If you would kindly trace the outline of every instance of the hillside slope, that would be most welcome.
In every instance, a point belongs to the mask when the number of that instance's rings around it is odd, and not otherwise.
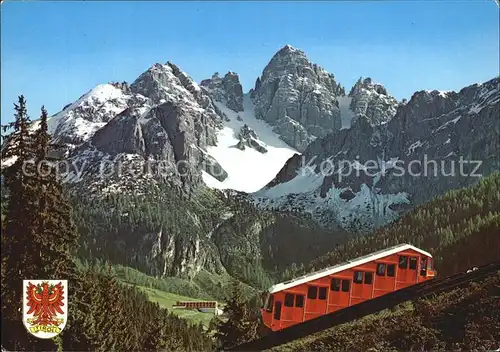
[[[167,187],[162,187],[160,191],[149,189],[144,195],[109,195],[103,198],[81,197],[73,198],[75,221],[82,235],[78,257],[92,261],[97,258],[137,269],[148,275],[162,279],[175,277],[194,281],[204,272],[217,276],[232,276],[256,288],[267,288],[274,280],[278,280],[284,270],[295,263],[297,267],[303,266],[315,258],[326,253],[346,238],[346,234],[322,229],[313,222],[292,214],[282,214],[270,211],[260,211],[250,204],[233,197],[226,198],[217,191],[209,190],[198,192],[190,199],[184,199],[178,196]],[[223,287],[213,287],[211,296],[223,294]]]

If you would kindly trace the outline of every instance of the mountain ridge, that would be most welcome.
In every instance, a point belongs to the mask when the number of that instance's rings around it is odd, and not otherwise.
[[[130,84],[125,82],[98,85],[48,120],[54,140],[65,144],[70,171],[62,176],[74,197],[81,195],[102,199],[115,196],[140,197],[169,188],[175,196],[174,204],[185,204],[188,208],[199,201],[199,194],[210,194],[205,206],[220,209],[220,199],[242,199],[250,202],[251,213],[270,220],[249,222],[238,230],[249,235],[234,242],[239,249],[245,241],[262,241],[261,234],[269,232],[276,220],[271,214],[293,215],[308,221],[308,228],[335,234],[365,233],[396,219],[407,210],[450,189],[467,185],[469,181],[463,179],[413,183],[392,175],[396,160],[407,160],[428,150],[445,160],[451,152],[482,156],[489,160],[485,174],[499,168],[493,157],[499,146],[494,143],[499,131],[494,119],[498,111],[498,78],[488,84],[468,86],[459,92],[419,91],[407,102],[397,102],[385,87],[367,78],[359,80],[347,93],[332,75],[310,61],[301,50],[286,46],[274,55],[250,93],[243,94],[238,74],[230,71],[223,77],[215,75],[199,84],[173,63],[154,64]],[[192,212],[196,235],[188,239],[162,223],[147,227],[134,223],[134,229],[125,230],[137,237],[124,248],[135,248],[144,258],[122,264],[139,266],[150,274],[194,276],[202,268],[213,271],[232,270],[233,261],[221,262],[222,242],[213,243],[211,236],[227,226],[234,228],[233,220],[220,218],[208,222],[217,228],[198,227],[200,219],[206,219],[197,205]],[[345,177],[342,182],[320,175],[318,163],[313,162],[303,175],[297,176],[302,157],[324,161],[333,156],[332,163],[343,159],[356,160],[360,164],[369,159],[378,160],[388,171],[372,177]],[[269,253],[253,244],[248,246],[245,258],[258,257],[268,260]],[[302,105],[315,112],[310,115],[288,98],[303,97]],[[305,137],[298,150],[289,144],[303,132]],[[177,221],[183,217],[171,210],[164,210]],[[90,238],[98,242],[104,237],[98,234]],[[477,141],[481,133],[488,137],[482,142]],[[284,228],[281,221],[272,234]],[[122,216],[113,213],[113,222]],[[477,151],[485,149],[487,154],[482,155]],[[317,125],[319,119],[328,125]],[[298,224],[289,233],[301,228]]]

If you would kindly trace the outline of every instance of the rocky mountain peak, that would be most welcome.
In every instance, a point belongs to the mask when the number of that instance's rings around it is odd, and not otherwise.
[[[255,87],[252,93],[252,99],[255,105],[255,113],[257,118],[264,120],[274,127],[274,131],[280,135],[284,141],[298,150],[303,151],[309,143],[318,137],[324,136],[330,132],[341,128],[341,118],[337,98],[340,94],[341,88],[332,75],[319,66],[309,61],[304,52],[288,45],[279,50],[272,58],[263,71],[261,77],[257,79]]]
[[[349,96],[353,96],[357,94],[363,89],[371,90],[372,91],[382,95],[388,95],[387,90],[382,84],[376,83],[369,77],[365,78],[360,77],[356,83],[352,88],[349,94]]]
[[[271,60],[276,60],[280,57],[288,56],[291,57],[295,57],[298,59],[303,59],[307,60],[307,58],[305,54],[305,52],[290,45],[285,45],[275,53],[275,54]]]
[[[165,101],[175,101],[182,100],[182,96],[193,96],[198,103],[202,100],[199,87],[190,77],[171,62],[164,64],[156,63],[145,72],[138,77],[130,86],[131,92],[142,95],[151,99],[154,104],[159,104]]]
[[[213,98],[214,100],[224,104],[229,108],[237,112],[243,111],[243,91],[240,83],[238,74],[230,71],[222,78],[220,77],[218,72],[214,73],[210,79],[203,80],[200,84]]]
[[[302,77],[309,77],[314,78],[314,73],[318,68],[318,66],[312,63],[307,57],[304,52],[289,45],[286,45],[275,53],[268,64],[264,69],[261,79],[261,84],[268,80],[272,80],[278,77],[289,74],[296,74]]]
[[[228,175],[217,162],[206,151],[207,147],[215,145],[217,141],[217,132],[222,126],[222,114],[206,91],[200,88],[196,82],[177,66],[170,61],[165,64],[155,64],[143,73],[130,85],[125,82],[114,82],[99,85],[80,97],[77,101],[68,105],[60,112],[48,119],[49,131],[56,142],[65,144],[68,148],[68,156],[71,162],[85,167],[82,173],[75,169],[70,170],[65,181],[85,188],[86,192],[118,192],[131,189],[135,190],[154,185],[156,181],[166,181],[183,193],[188,194],[202,184],[202,170],[219,180],[224,180]],[[151,172],[128,176],[132,170],[139,170],[150,167]],[[102,177],[103,159],[110,171],[109,176]],[[36,121],[33,128],[37,128]]]
[[[281,48],[278,52],[278,53],[283,52],[285,53],[290,52],[303,52],[299,50],[288,44],[287,44]]]
[[[122,112],[130,106],[138,105],[146,99],[143,96],[131,94],[129,87],[125,82],[121,83],[112,82],[107,84],[100,84],[81,96],[78,100],[65,106],[62,111],[50,117],[48,121],[48,131],[53,135],[55,142],[66,144],[71,147],[78,145],[91,138],[94,133],[108,123],[113,117]],[[33,127],[38,129],[38,123],[34,122]]]
[[[360,119],[366,120],[371,126],[378,126],[386,123],[393,118],[396,113],[397,108],[399,104],[395,98],[388,94],[387,90],[382,84],[376,83],[370,78],[364,78],[360,77],[350,91],[348,96],[351,98],[350,105],[350,109],[354,112],[354,117],[351,123],[353,124]]]

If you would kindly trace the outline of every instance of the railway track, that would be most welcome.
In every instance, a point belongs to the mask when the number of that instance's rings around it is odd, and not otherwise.
[[[317,318],[297,325],[292,326],[281,331],[272,332],[265,336],[260,338],[238,346],[232,349],[234,351],[262,351],[316,333],[334,326],[348,322],[379,311],[393,307],[403,302],[419,298],[423,298],[452,289],[468,285],[470,282],[479,281],[487,277],[500,270],[500,261],[478,267],[475,271],[469,273],[459,273],[443,278],[439,278],[431,280],[375,298]]]

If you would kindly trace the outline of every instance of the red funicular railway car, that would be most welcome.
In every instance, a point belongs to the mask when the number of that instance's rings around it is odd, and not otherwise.
[[[435,274],[432,255],[427,252],[408,244],[403,244],[380,251],[288,281],[274,285],[269,289],[265,304],[261,311],[263,323],[274,332],[291,326],[356,304],[433,278]]]

